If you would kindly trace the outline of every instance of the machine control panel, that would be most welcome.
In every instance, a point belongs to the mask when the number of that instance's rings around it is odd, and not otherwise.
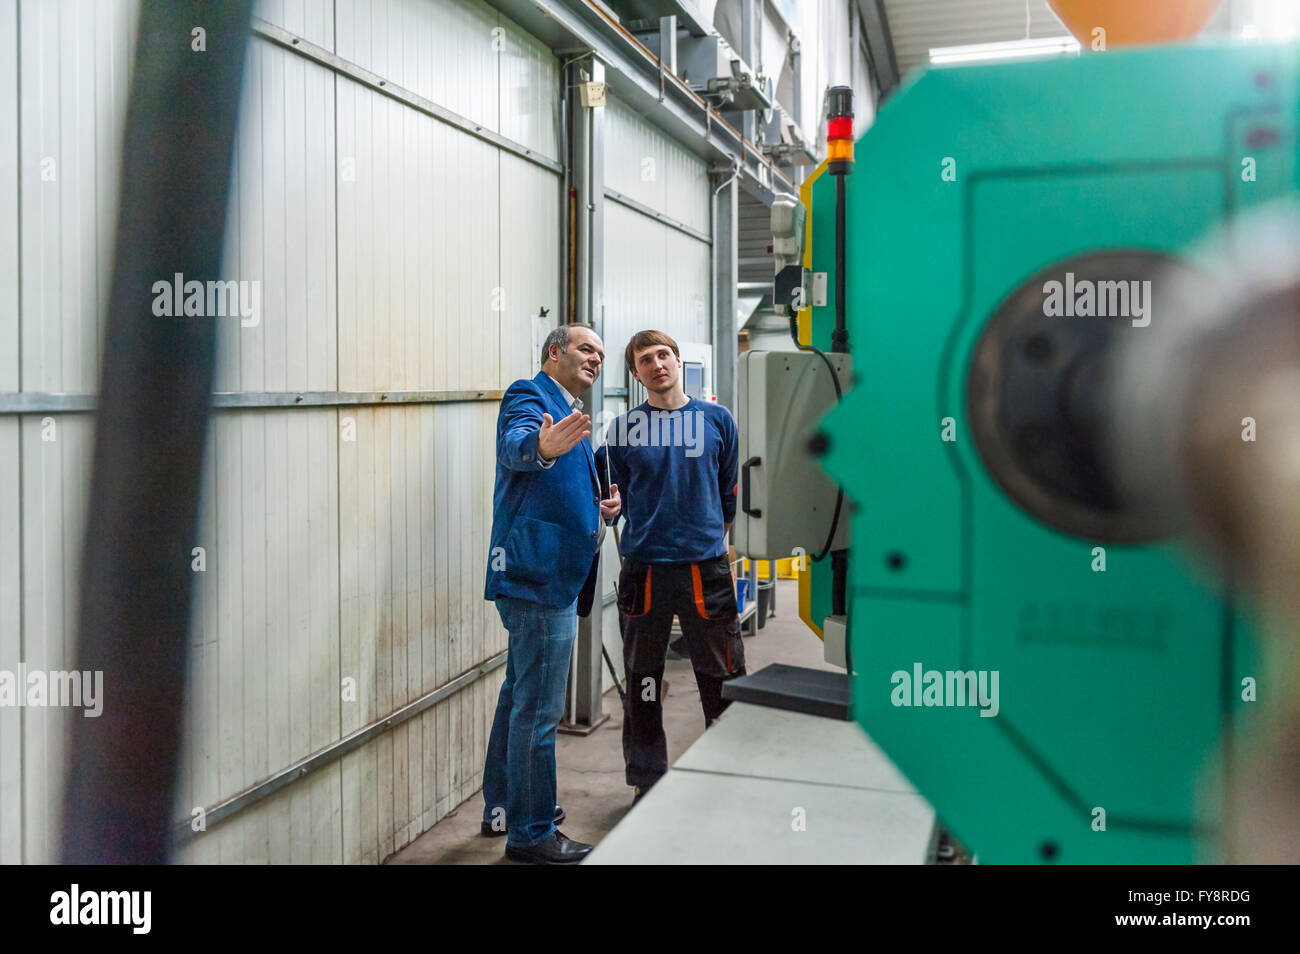
[[[808,449],[808,440],[818,429],[820,420],[836,402],[835,386],[825,363],[814,353],[786,351],[749,351],[741,355],[739,381],[740,470],[738,503],[735,523],[737,551],[755,559],[782,559],[820,553],[826,544],[835,513],[838,488]],[[832,549],[846,548],[849,540],[849,507],[846,500],[840,508]],[[851,386],[851,360],[847,354],[829,354],[845,391]]]

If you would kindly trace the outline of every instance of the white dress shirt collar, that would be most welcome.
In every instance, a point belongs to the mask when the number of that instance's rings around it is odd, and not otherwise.
[[[553,376],[546,372],[560,391],[566,403],[572,410],[581,411],[585,405],[581,399],[570,394]]]

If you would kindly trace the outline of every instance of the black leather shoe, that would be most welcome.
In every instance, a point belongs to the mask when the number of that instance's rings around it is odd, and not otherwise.
[[[634,795],[633,804],[635,804],[641,800],[650,790],[654,783],[634,787]]]
[[[580,863],[590,852],[593,846],[567,839],[558,829],[553,832],[552,836],[535,845],[524,847],[516,847],[507,845],[505,854],[507,858],[513,861],[537,864],[546,864],[563,865]]]
[[[505,828],[499,831],[494,829],[489,822],[481,822],[481,834],[488,837],[497,837],[506,835],[507,832]],[[567,818],[565,811],[558,804],[555,809],[554,824],[559,825]]]

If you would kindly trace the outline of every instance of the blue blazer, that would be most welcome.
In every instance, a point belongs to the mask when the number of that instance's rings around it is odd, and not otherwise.
[[[513,382],[501,401],[497,425],[496,466],[492,527],[485,590],[488,601],[505,595],[549,606],[566,606],[573,602],[594,573],[599,535],[600,488],[590,441],[585,439],[544,470],[538,463],[537,440],[543,413],[549,413],[556,424],[571,413],[556,383],[543,371],[532,379]]]

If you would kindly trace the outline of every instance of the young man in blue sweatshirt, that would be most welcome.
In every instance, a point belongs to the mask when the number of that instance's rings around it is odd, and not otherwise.
[[[623,738],[627,783],[635,787],[637,798],[667,772],[668,768],[661,699],[665,659],[674,615],[679,619],[697,681],[707,728],[726,706],[721,697],[722,682],[745,674],[744,654],[726,537],[735,514],[739,431],[727,408],[686,396],[683,388],[679,348],[672,338],[658,331],[641,331],[630,340],[624,358],[634,378],[646,388],[649,400],[614,420],[596,460],[599,469],[607,468],[609,481],[621,488],[625,528],[621,541],[623,564],[617,588],[627,684]]]

